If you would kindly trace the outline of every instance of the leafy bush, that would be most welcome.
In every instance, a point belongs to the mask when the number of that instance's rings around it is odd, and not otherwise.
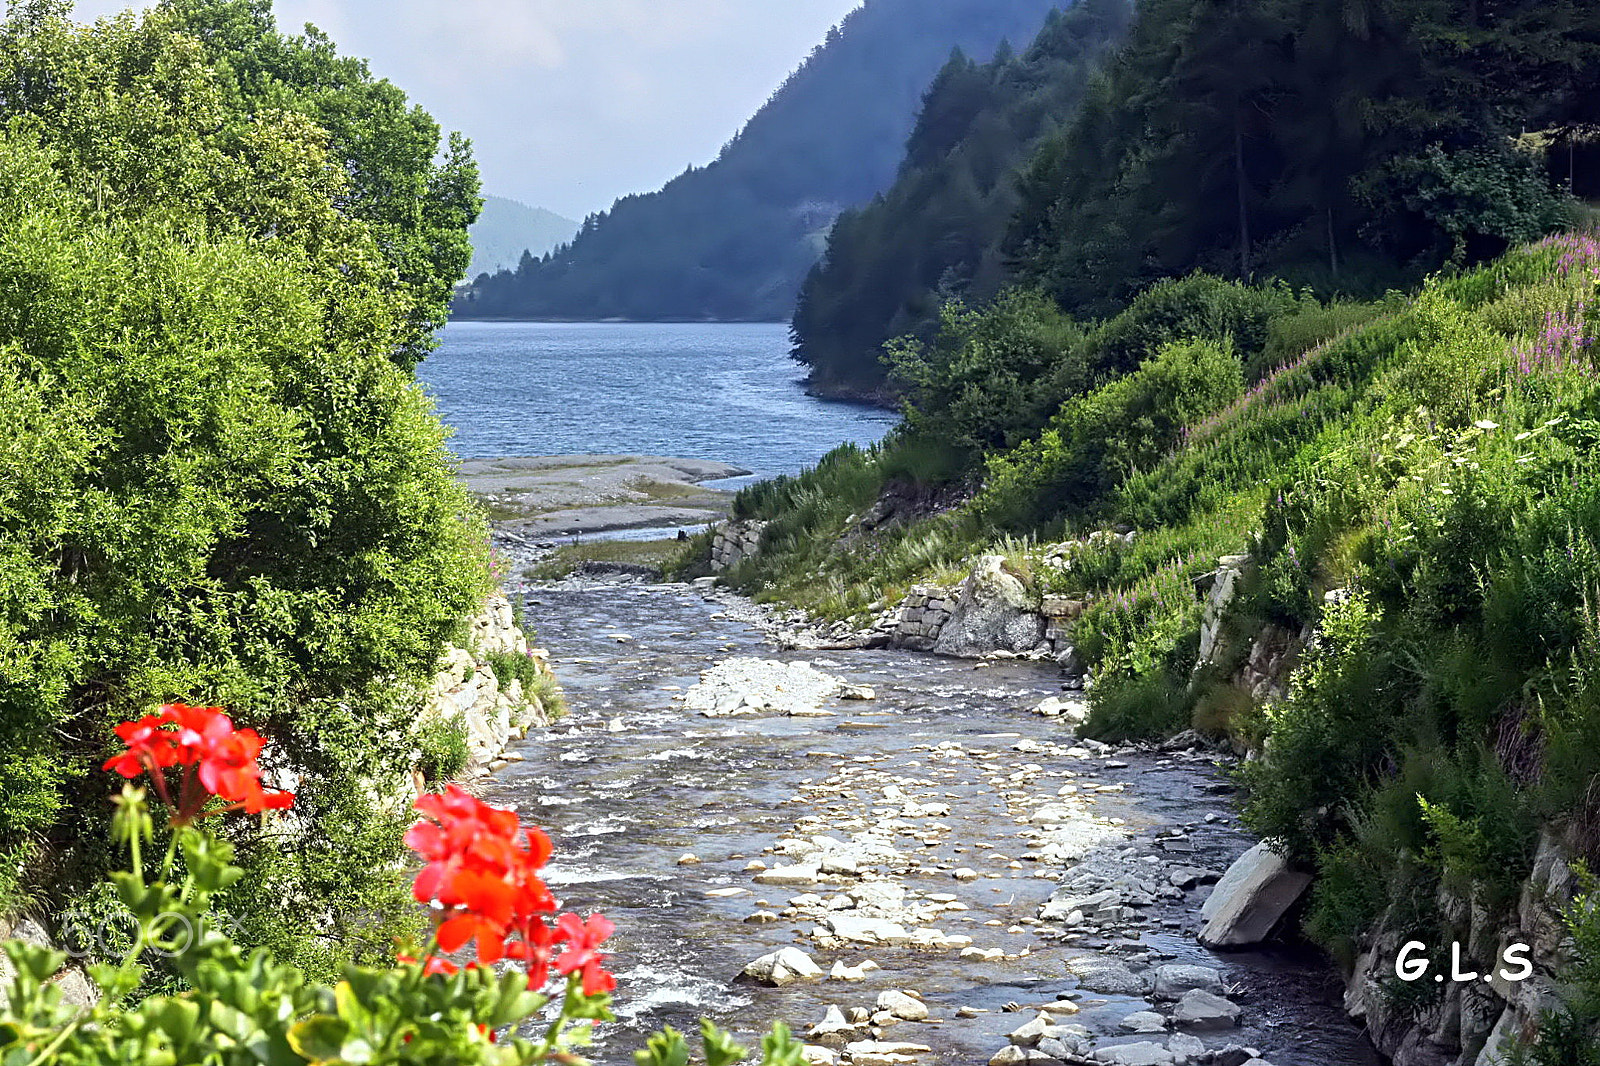
[[[1228,345],[1247,363],[1252,363],[1267,346],[1272,324],[1297,309],[1300,301],[1285,287],[1253,287],[1198,272],[1190,276],[1158,282],[1136,296],[1127,308],[1095,332],[1092,342],[1092,367],[1098,378],[1128,374],[1173,342],[1199,340]]]
[[[1037,432],[1063,397],[1082,391],[1088,382],[1083,329],[1043,296],[1024,290],[1011,290],[980,310],[953,301],[943,308],[939,332],[931,346],[911,336],[889,344],[890,381],[908,393],[910,426],[978,453],[1014,446]]]
[[[1204,341],[1171,343],[1133,372],[1066,404],[1037,439],[990,460],[984,493],[972,504],[979,515],[998,528],[1017,530],[1044,524],[1065,514],[1093,514],[1115,485],[1134,471],[1150,466],[1179,441],[1184,428],[1223,406],[1240,393],[1240,369],[1234,353],[1226,346]]]
[[[456,779],[466,768],[470,760],[470,751],[466,726],[460,718],[432,723],[432,727],[424,729],[419,738],[421,756],[415,769],[430,786],[436,786]]]
[[[415,744],[416,704],[448,631],[487,591],[479,517],[452,477],[441,428],[407,368],[423,347],[476,203],[476,178],[464,154],[437,167],[438,129],[325,41],[279,38],[260,4],[191,0],[78,28],[61,17],[62,4],[33,0],[0,21],[0,454],[0,879],[0,910],[28,889],[11,880],[44,847],[54,854],[57,891],[92,885],[107,858],[94,847],[103,806],[86,794],[85,771],[103,755],[112,722],[168,700],[214,691],[278,743],[274,772],[304,778],[299,816],[316,829],[294,848],[244,847],[249,876],[226,903],[253,940],[323,975],[388,935],[369,916],[410,914],[394,871],[403,825],[371,798],[399,784]],[[281,902],[310,897],[327,907],[319,922],[288,921]]]

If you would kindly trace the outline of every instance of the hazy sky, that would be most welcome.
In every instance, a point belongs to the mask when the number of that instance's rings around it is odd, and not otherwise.
[[[330,34],[343,52],[368,58],[375,73],[393,81],[449,128],[472,137],[487,192],[508,196],[579,219],[624,194],[652,190],[691,164],[707,163],[811,49],[860,0],[276,0],[280,28],[297,32],[308,20]],[[128,0],[77,0],[76,17],[86,20],[145,4]]]

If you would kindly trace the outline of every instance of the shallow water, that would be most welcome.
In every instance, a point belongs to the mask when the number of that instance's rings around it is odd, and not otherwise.
[[[1324,961],[1287,952],[1212,955],[1191,937],[1204,889],[1147,909],[1154,921],[1136,940],[1059,937],[1057,926],[1022,927],[1066,871],[1000,861],[1025,858],[1017,818],[994,781],[1021,770],[1051,791],[1069,777],[1086,789],[1123,782],[1126,791],[1098,795],[1096,817],[1122,820],[1128,847],[1161,863],[1222,866],[1253,842],[1234,826],[1229,786],[1209,763],[1140,754],[1118,756],[1125,766],[1017,752],[1024,739],[1071,743],[1062,726],[1029,712],[1040,698],[1062,691],[1056,670],[1019,662],[987,666],[896,651],[778,653],[724,604],[683,586],[607,583],[528,591],[527,610],[565,688],[573,713],[558,726],[522,741],[515,761],[486,784],[485,796],[548,828],[557,846],[550,878],[569,909],[606,912],[619,926],[614,942],[620,1023],[604,1028],[597,1063],[626,1064],[646,1034],[668,1024],[690,1032],[703,1014],[751,1039],[778,1018],[802,1032],[832,1004],[869,1007],[884,988],[919,989],[940,1022],[895,1025],[881,1039],[931,1045],[919,1062],[984,1063],[1031,1014],[1003,1012],[1005,1003],[1044,1003],[1076,988],[1066,960],[1089,953],[1220,966],[1246,1012],[1244,1028],[1201,1036],[1211,1048],[1237,1043],[1260,1048],[1276,1066],[1368,1066],[1379,1060],[1336,1007],[1335,985]],[[777,909],[809,888],[754,885],[744,865],[770,847],[805,817],[823,815],[842,837],[882,815],[881,784],[891,778],[916,781],[914,792],[952,806],[937,848],[915,852],[928,869],[900,877],[912,893],[953,893],[972,909],[940,916],[939,928],[1022,957],[990,964],[904,948],[819,949],[805,937],[810,919],[754,926],[743,921],[763,900]],[[708,666],[736,654],[801,660],[878,691],[875,701],[837,704],[838,717],[709,719],[686,713],[674,699]],[[884,967],[862,984],[828,981],[773,990],[734,981],[746,962],[790,943],[810,952],[822,967],[870,958]],[[1146,1004],[1138,998],[1086,994],[1077,1021],[1116,1043],[1153,1038],[1116,1035],[1117,1021]],[[1194,851],[1168,856],[1152,836],[1172,825],[1186,826]],[[822,798],[809,789],[842,772],[854,787]],[[985,754],[954,759],[933,749],[948,740]],[[985,877],[959,885],[948,872],[954,866],[976,867]],[[989,1010],[972,1020],[954,1017],[961,1005]],[[693,852],[700,865],[677,866],[678,856]],[[728,897],[706,893],[733,888],[751,890]],[[917,841],[896,841],[909,854]]]

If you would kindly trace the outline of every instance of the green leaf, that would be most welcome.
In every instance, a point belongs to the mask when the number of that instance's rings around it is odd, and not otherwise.
[[[350,981],[343,981],[335,988],[334,993],[338,1015],[354,1028],[365,1028],[371,1025],[373,1020],[371,1012],[363,1005]]]
[[[744,1060],[747,1056],[747,1050],[734,1042],[731,1036],[706,1019],[702,1019],[700,1025],[706,1062],[706,1066],[731,1066]]]
[[[340,1061],[341,1053],[350,1032],[350,1026],[342,1019],[326,1015],[315,1015],[297,1023],[289,1029],[288,1043],[299,1055],[313,1063],[335,1063]]]
[[[170,998],[158,1002],[150,1011],[159,1027],[170,1039],[172,1043],[181,1047],[187,1046],[195,1040],[196,1028],[201,1012],[200,1005],[190,1000]]]
[[[803,1066],[804,1044],[793,1038],[787,1026],[781,1022],[777,1022],[770,1033],[762,1041],[763,1055],[762,1066]]]
[[[635,1052],[634,1059],[637,1066],[688,1066],[690,1053],[688,1045],[682,1034],[669,1026],[662,1032],[648,1038],[646,1048]]]

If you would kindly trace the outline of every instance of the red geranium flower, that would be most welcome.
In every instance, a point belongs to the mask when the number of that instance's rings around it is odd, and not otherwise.
[[[590,996],[615,990],[615,979],[599,965],[603,957],[598,948],[614,931],[614,923],[599,914],[585,920],[574,914],[562,914],[557,925],[569,946],[556,961],[555,969],[563,975],[581,971],[583,992]]]
[[[203,815],[212,795],[227,801],[227,806],[211,813],[239,809],[252,813],[292,807],[293,794],[286,791],[266,792],[261,786],[257,759],[266,742],[252,730],[235,728],[230,718],[218,708],[170,704],[161,707],[156,714],[116,726],[116,732],[128,748],[107,760],[103,767],[130,779],[148,772],[159,797],[170,808],[173,825],[185,824]],[[183,766],[184,776],[176,801],[170,792],[164,770],[173,766]]]
[[[507,958],[526,965],[530,988],[541,988],[548,980],[556,947],[575,933],[580,937],[555,969],[564,974],[581,972],[586,995],[614,989],[614,981],[599,966],[598,946],[612,930],[610,922],[598,916],[587,922],[568,914],[554,928],[549,920],[559,904],[540,874],[552,854],[552,843],[544,831],[522,827],[514,812],[491,807],[452,784],[442,794],[421,796],[415,806],[426,816],[407,832],[406,843],[426,861],[413,884],[414,897],[439,909],[436,941],[441,951],[454,952],[475,941],[477,962],[486,966]]]

